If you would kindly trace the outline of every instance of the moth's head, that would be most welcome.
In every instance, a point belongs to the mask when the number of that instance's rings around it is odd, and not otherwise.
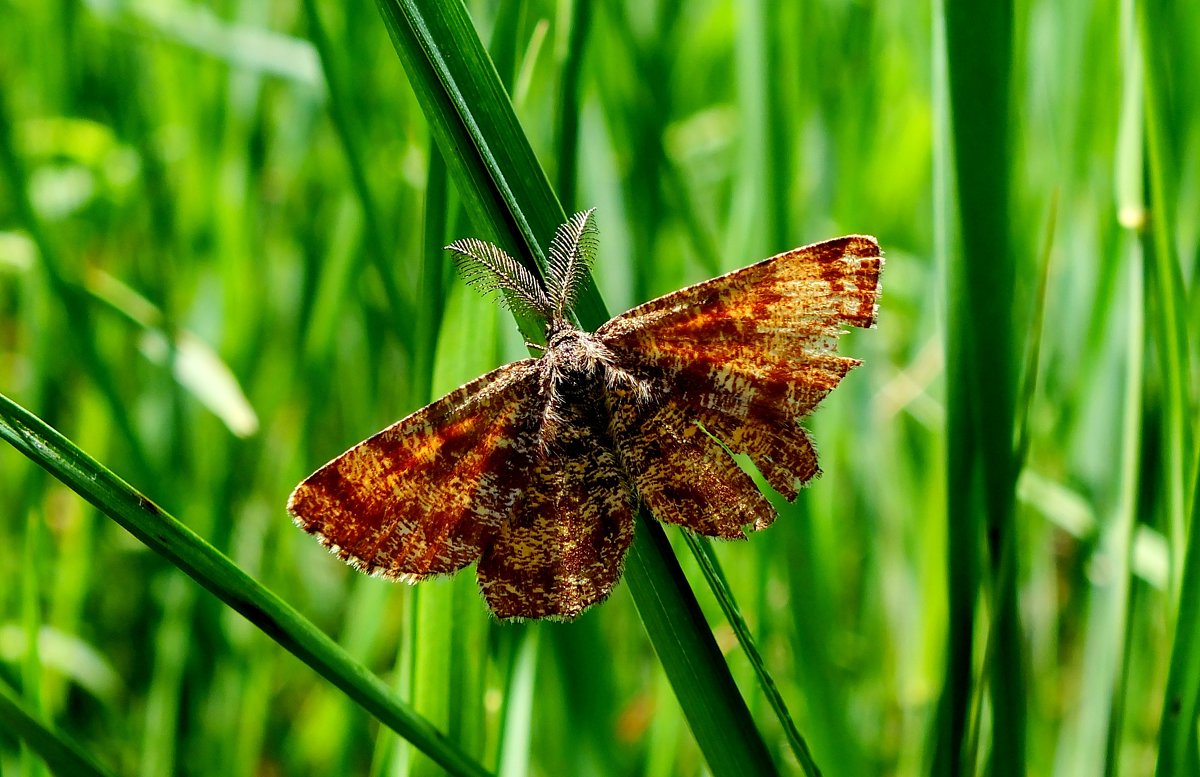
[[[540,317],[545,323],[548,342],[557,332],[573,327],[569,322],[569,316],[581,290],[588,279],[597,244],[594,208],[575,214],[557,230],[550,244],[543,283],[532,268],[518,261],[494,244],[472,238],[457,240],[445,248],[452,253],[456,266],[466,282],[485,294],[499,291],[502,304],[519,314]]]
[[[617,363],[613,352],[594,334],[568,325],[556,331],[548,337],[544,359],[548,360],[548,370],[558,384],[586,383],[597,378],[602,378],[607,382],[607,371]]]

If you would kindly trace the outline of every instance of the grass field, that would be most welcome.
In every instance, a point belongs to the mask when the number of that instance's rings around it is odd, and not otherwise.
[[[0,775],[698,775],[1200,775],[1200,531],[1192,531],[1197,500],[1197,267],[1200,251],[1200,6],[1182,2],[705,2],[377,0],[196,3],[186,0],[13,1],[0,4],[0,395],[0,688]],[[577,309],[585,327],[651,298],[802,244],[846,233],[874,234],[888,255],[878,329],[846,335],[841,350],[864,361],[809,420],[824,472],[768,529],[743,543],[708,543],[643,524],[615,595],[574,622],[501,624],[487,614],[471,572],[410,587],[357,574],[292,525],[284,506],[295,483],[353,443],[499,364],[523,357],[534,327],[465,288],[441,247],[456,237],[483,237],[534,263],[567,213],[596,206],[601,238],[594,285]]]

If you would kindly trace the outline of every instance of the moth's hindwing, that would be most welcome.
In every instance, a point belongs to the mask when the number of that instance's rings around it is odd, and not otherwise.
[[[634,497],[604,429],[585,407],[566,404],[551,451],[527,476],[527,491],[508,516],[478,566],[479,587],[492,610],[500,617],[544,618],[571,618],[608,596],[620,578],[624,558],[633,536]]]

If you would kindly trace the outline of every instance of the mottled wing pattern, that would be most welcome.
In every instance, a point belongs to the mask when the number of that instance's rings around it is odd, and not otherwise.
[[[369,438],[319,469],[295,489],[287,506],[296,523],[344,559],[367,573],[412,581],[458,570],[479,558],[499,528],[528,491],[537,453],[529,419],[539,417],[544,401],[539,390],[541,371],[536,360],[524,360],[494,370]]]
[[[796,496],[798,486],[819,474],[815,450],[799,423],[858,361],[836,355],[836,343],[843,326],[871,327],[875,321],[882,259],[877,243],[868,236],[848,236],[796,249],[734,272],[651,301],[609,321],[595,333],[618,357],[621,367],[651,386],[651,400],[639,401],[622,388],[609,393],[617,446],[644,502],[657,517],[712,536],[741,537],[744,524],[758,529],[770,524],[775,512],[720,447],[749,456],[773,488],[790,500]]]
[[[493,613],[502,618],[572,618],[607,596],[620,578],[623,561],[633,535],[634,499],[608,438],[600,429],[600,417],[585,404],[567,403],[549,455],[539,461],[527,475],[524,494],[485,551],[478,568],[479,585]]]
[[[623,389],[611,393],[613,436],[618,442],[624,466],[634,480],[640,498],[660,521],[686,526],[704,535],[729,539],[744,539],[743,524],[754,524],[756,529],[767,526],[774,518],[774,510],[748,476],[717,441],[696,423],[697,414],[675,396],[663,396],[648,404],[641,404]]]

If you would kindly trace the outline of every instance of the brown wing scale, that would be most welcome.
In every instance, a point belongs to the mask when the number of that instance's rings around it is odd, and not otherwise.
[[[790,500],[796,496],[798,486],[819,474],[815,450],[799,423],[858,361],[836,355],[836,343],[844,325],[874,326],[882,258],[873,237],[848,236],[796,249],[734,272],[651,301],[609,321],[596,334],[620,358],[620,366],[651,386],[651,402],[639,402],[614,393],[613,426],[619,449],[653,513],[711,536],[737,536],[728,523],[733,519],[760,529],[772,520],[751,496],[758,491],[742,473],[731,474],[726,453],[686,430],[699,423],[731,451],[748,454],[773,488]],[[697,483],[707,489],[698,502]],[[727,510],[727,519],[710,515]],[[707,484],[709,478],[720,481],[720,486]]]

